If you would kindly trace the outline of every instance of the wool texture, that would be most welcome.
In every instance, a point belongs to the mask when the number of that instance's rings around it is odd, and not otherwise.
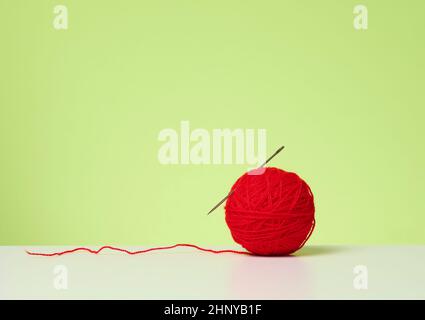
[[[225,219],[234,240],[253,254],[270,256],[283,255],[289,255],[302,247],[313,232],[315,225],[315,210],[313,193],[307,183],[296,174],[272,167],[268,167],[255,171],[247,172],[239,178],[231,188],[232,193],[226,201],[225,212]]]

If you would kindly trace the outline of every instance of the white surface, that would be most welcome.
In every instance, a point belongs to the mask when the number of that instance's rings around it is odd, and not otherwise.
[[[0,247],[0,299],[87,299],[270,299],[425,299],[425,246],[382,246],[360,247],[330,246],[308,246],[292,257],[260,257],[225,254],[216,255],[187,248],[181,248],[132,256],[117,252],[105,251],[98,255],[86,253],[76,253],[59,257],[37,257],[26,255],[25,249],[41,252],[61,251],[71,247]],[[368,290],[356,290],[353,285],[354,274],[352,269],[357,265],[365,265],[368,270]],[[68,289],[57,289],[54,284],[58,276],[55,272],[55,266],[64,266],[68,274]],[[126,247],[130,250],[141,249]],[[59,267],[59,273],[64,267]]]

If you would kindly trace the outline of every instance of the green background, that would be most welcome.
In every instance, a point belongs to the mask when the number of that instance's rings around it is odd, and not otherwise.
[[[233,242],[224,220],[223,207],[207,218],[206,213],[228,190],[237,177],[247,169],[241,165],[161,165],[156,158],[161,144],[157,138],[159,131],[166,128],[179,129],[180,121],[189,120],[192,128],[267,128],[268,155],[283,143],[286,147],[272,165],[296,172],[310,184],[316,199],[317,227],[309,244],[364,244],[425,243],[424,109],[425,1],[362,1],[369,9],[369,30],[359,32],[353,28],[353,7],[360,2],[335,0],[317,1],[182,0],[176,1],[46,1],[0,0],[0,244],[105,244],[162,245],[184,242],[213,246],[231,246]],[[53,6],[65,4],[69,11],[69,29],[61,32],[52,28]]]

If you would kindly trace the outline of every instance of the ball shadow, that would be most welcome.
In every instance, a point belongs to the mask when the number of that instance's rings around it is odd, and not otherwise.
[[[291,256],[298,257],[311,256],[324,255],[328,255],[335,254],[348,251],[350,248],[342,246],[319,245],[318,245],[309,245],[311,246],[306,246],[302,248]]]

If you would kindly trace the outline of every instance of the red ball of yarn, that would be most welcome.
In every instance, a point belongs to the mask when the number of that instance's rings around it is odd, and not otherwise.
[[[285,171],[277,168],[268,167],[263,169],[263,174],[246,173],[237,180],[231,189],[233,192],[227,200],[225,208],[226,214],[226,222],[235,241],[252,253],[259,255],[288,255],[301,248],[308,239],[313,231],[315,224],[314,214],[315,210],[313,195],[307,183],[294,173]]]

